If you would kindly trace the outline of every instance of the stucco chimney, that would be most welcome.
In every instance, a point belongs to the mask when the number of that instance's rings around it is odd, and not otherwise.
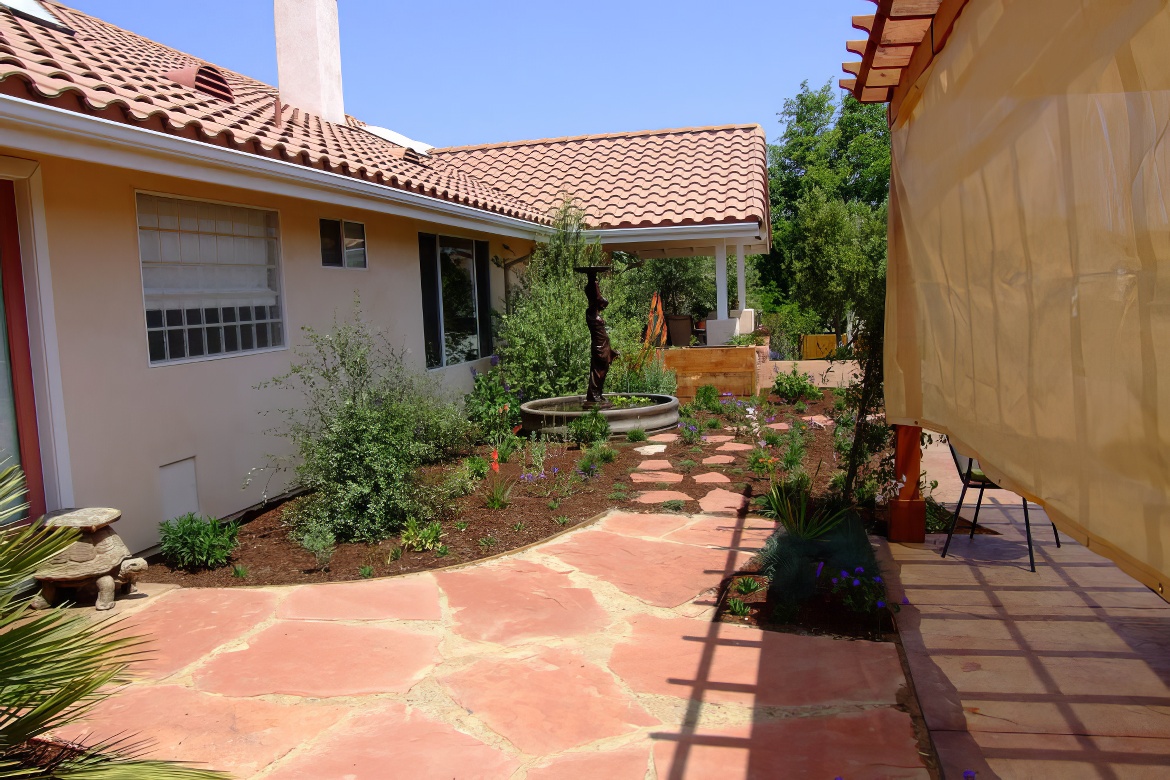
[[[282,102],[317,115],[326,120],[338,123],[345,123],[343,99],[337,0],[274,0],[276,41],[280,97]]]

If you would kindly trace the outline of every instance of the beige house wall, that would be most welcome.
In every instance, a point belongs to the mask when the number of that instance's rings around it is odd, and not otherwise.
[[[345,317],[357,292],[367,319],[409,352],[408,360],[425,371],[417,235],[422,231],[491,241],[491,255],[506,255],[497,237],[403,218],[63,159],[42,158],[45,213],[74,504],[81,506],[115,506],[125,513],[117,529],[133,551],[156,545],[162,510],[159,467],[194,457],[200,511],[223,517],[282,491],[286,480],[255,471],[266,465],[268,453],[282,450],[282,441],[263,433],[275,420],[262,412],[296,400],[253,388],[286,370],[292,357],[289,348],[169,365],[151,366],[147,356],[142,285],[137,241],[135,192],[144,191],[278,210],[286,342],[300,343],[302,326],[329,327],[335,312]],[[366,228],[368,269],[322,268],[317,219],[324,217],[363,222]],[[465,393],[472,381],[468,364],[434,372],[451,393]],[[492,295],[502,300],[504,271],[492,265]],[[511,237],[504,242],[522,254],[529,249]],[[38,415],[47,413],[38,397]]]

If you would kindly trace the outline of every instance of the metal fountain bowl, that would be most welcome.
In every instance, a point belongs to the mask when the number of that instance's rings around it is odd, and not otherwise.
[[[654,403],[648,406],[623,408],[613,407],[597,407],[610,426],[611,434],[622,435],[633,429],[641,429],[650,434],[675,429],[679,419],[679,401],[675,396],[647,393],[606,393],[603,398],[610,400],[620,397],[650,398]],[[521,405],[521,420],[525,433],[535,432],[553,436],[564,436],[571,421],[592,411],[586,403],[586,395],[575,395],[529,401]]]

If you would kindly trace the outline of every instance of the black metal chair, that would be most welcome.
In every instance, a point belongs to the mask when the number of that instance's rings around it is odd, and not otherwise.
[[[976,486],[980,487],[974,516],[971,523],[970,538],[974,538],[980,507],[985,489],[1003,489],[992,481],[981,469],[978,461],[959,454],[952,444],[950,450],[961,479],[963,486],[942,552],[942,557],[946,557],[957,523],[967,489]],[[1024,497],[1023,504],[1026,534],[1031,572],[1036,571],[1029,515],[1028,502]],[[1052,524],[1057,547],[1062,546],[1056,526]]]

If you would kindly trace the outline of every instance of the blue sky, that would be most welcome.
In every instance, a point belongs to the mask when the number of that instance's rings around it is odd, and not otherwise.
[[[589,0],[503,0],[480,2],[469,0],[339,0],[346,112],[436,146],[482,143],[577,134],[757,121],[773,139],[779,131],[775,113],[804,79],[815,85],[841,77],[840,62],[855,58],[844,49],[845,40],[864,36],[850,26],[850,15],[872,13],[873,4],[864,0]],[[206,60],[275,85],[277,76],[271,0],[64,0],[67,4]]]

